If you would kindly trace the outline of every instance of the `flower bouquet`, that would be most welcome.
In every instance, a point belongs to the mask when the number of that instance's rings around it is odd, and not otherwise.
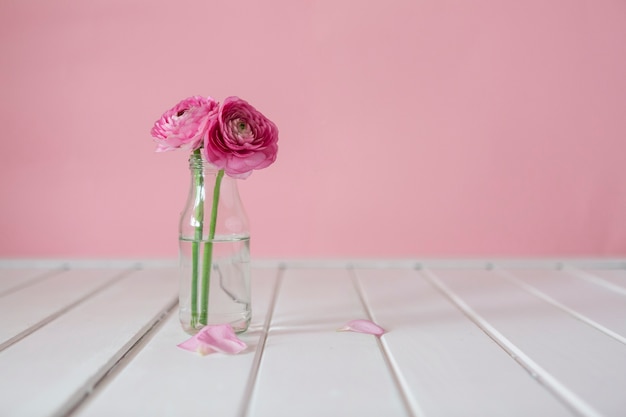
[[[220,104],[212,98],[195,96],[185,99],[164,113],[151,130],[159,152],[181,149],[190,151],[191,184],[187,203],[181,215],[179,229],[181,279],[180,283],[179,306],[181,323],[186,332],[193,334],[208,324],[229,324],[238,332],[246,331],[251,317],[250,298],[249,232],[247,219],[238,194],[237,180],[247,178],[253,171],[267,167],[275,161],[277,153],[278,130],[275,124],[245,101],[237,97],[228,97]]]

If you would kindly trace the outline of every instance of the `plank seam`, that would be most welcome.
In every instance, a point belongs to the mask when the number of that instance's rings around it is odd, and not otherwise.
[[[602,287],[611,291],[618,293],[622,295],[626,295],[626,288],[620,286],[612,283],[602,278],[590,273],[571,266],[567,266],[563,269],[567,272],[577,277],[586,281]]]
[[[427,269],[415,272],[419,273],[451,302],[469,319],[501,348],[517,363],[531,375],[538,383],[544,387],[566,406],[567,408],[578,416],[591,417],[602,417],[602,415],[581,398],[571,391],[553,376],[534,361],[501,333],[497,330],[465,302],[437,277],[435,273]]]
[[[391,358],[388,346],[383,339],[384,335],[380,338],[376,338],[378,346],[387,367],[391,375],[394,384],[399,393],[402,402],[408,415],[412,417],[423,416],[424,414],[416,401],[412,401],[413,397],[408,394],[410,390],[408,388],[406,382],[401,376],[400,370]],[[369,320],[374,322],[374,316],[367,302],[364,291],[354,266],[350,266],[348,269],[350,273],[353,285]]]
[[[67,270],[64,266],[50,270],[46,271],[42,274],[36,275],[36,276],[26,280],[22,283],[9,288],[0,293],[0,297],[4,296],[28,287],[35,284],[45,280]]]
[[[116,274],[109,280],[94,289],[71,303],[51,314],[14,336],[0,344],[0,352],[1,352],[11,346],[65,314],[99,293],[127,276],[137,269],[129,269]]]
[[[178,294],[176,297],[169,301],[164,308],[143,327],[119,350],[113,355],[112,359],[97,372],[79,389],[75,392],[57,412],[53,414],[53,417],[69,417],[84,407],[88,402],[92,398],[109,382],[123,370],[131,361],[148,343],[166,321],[169,316],[175,312],[178,305]]]
[[[516,277],[509,271],[496,269],[495,272],[503,278],[527,292],[541,299],[575,318],[576,319],[584,323],[610,337],[626,345],[626,338],[588,317],[570,308],[533,286]]]
[[[270,329],[271,323],[279,293],[281,287],[286,266],[282,263],[278,269],[277,277],[270,301],[266,317],[253,360],[250,372],[242,399],[240,408],[237,415],[241,417],[245,417],[249,414],[251,403],[256,385],[266,343]]]

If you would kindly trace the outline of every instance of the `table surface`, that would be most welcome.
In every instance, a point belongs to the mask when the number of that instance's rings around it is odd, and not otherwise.
[[[178,275],[173,267],[125,263],[33,266],[27,262],[0,267],[0,416],[274,416],[626,416],[626,262],[622,260],[590,260],[565,260],[389,262],[270,262],[252,268],[253,318],[250,329],[240,337],[249,347],[237,356],[218,353],[202,356],[175,347],[188,337],[179,326],[177,314]],[[335,331],[351,319],[369,318],[388,330],[380,339],[368,334]]]

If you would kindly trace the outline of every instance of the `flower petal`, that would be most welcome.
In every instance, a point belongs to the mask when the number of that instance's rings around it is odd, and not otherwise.
[[[185,350],[198,353],[203,356],[213,352],[213,350],[202,344],[197,340],[195,336],[177,345],[179,347]]]
[[[223,324],[219,325],[208,325],[204,327],[195,335],[186,341],[177,346],[183,349],[196,352],[205,355],[214,352],[219,352],[231,354],[236,354],[247,348],[247,345],[237,337],[231,325],[229,324]]]
[[[199,342],[208,346],[213,350],[224,353],[235,354],[240,352],[246,349],[247,345],[237,337],[231,325],[229,324],[222,324],[220,325],[212,325],[206,326],[196,335]]]
[[[350,321],[343,327],[337,331],[350,331],[369,334],[381,337],[386,331],[381,327],[369,320],[359,319]]]

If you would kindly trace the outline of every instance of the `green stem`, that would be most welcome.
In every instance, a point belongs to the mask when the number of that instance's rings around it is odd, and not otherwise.
[[[196,223],[194,233],[194,239],[192,242],[192,266],[191,297],[191,327],[195,328],[198,322],[198,299],[197,295],[199,272],[199,249],[203,234],[204,212],[204,175],[201,169],[193,168],[195,189],[196,200],[194,203],[194,219]],[[199,157],[201,151],[197,150],[193,152]]]
[[[213,192],[213,198],[209,228],[208,238],[205,244],[204,251],[202,277],[202,293],[200,319],[200,323],[204,325],[208,324],[208,308],[209,294],[210,276],[212,264],[213,241],[215,236],[218,206],[222,179],[224,175],[224,170],[219,170],[216,177],[215,186]]]

